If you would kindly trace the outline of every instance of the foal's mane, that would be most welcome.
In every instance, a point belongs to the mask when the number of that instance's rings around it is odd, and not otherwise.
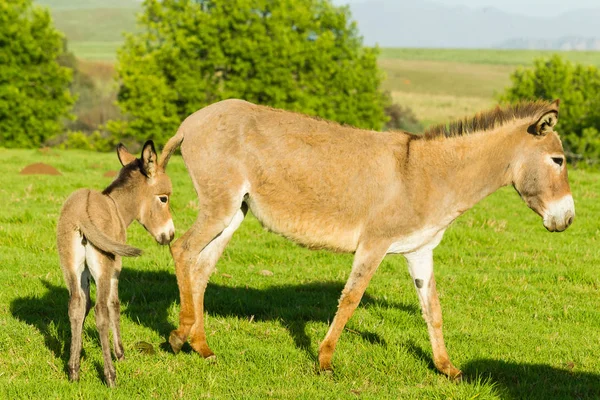
[[[528,101],[502,107],[498,106],[495,108],[487,111],[481,112],[470,118],[465,118],[451,122],[448,124],[441,124],[428,128],[420,137],[427,140],[442,137],[446,138],[467,135],[475,132],[488,131],[507,123],[516,119],[533,118],[540,115],[543,112],[551,108],[551,103],[539,100],[537,101]]]

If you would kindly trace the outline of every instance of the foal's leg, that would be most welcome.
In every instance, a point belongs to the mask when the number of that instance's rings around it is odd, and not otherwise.
[[[360,245],[355,255],[351,273],[340,298],[337,312],[331,325],[323,341],[319,347],[319,352],[318,357],[320,369],[325,370],[332,370],[331,361],[335,347],[341,333],[349,319],[358,305],[372,277],[386,253],[388,245],[383,246],[379,244],[374,246],[368,246]]]
[[[180,314],[180,327],[170,333],[169,342],[174,352],[179,352],[191,331],[191,346],[205,358],[215,355],[207,345],[204,329],[204,293],[210,276],[213,271],[217,261],[231,237],[242,221],[247,209],[244,203],[240,209],[241,198],[231,202],[231,206],[224,209],[221,203],[221,213],[212,213],[210,208],[203,207],[195,224],[178,240],[170,247],[175,263],[176,273],[180,294],[181,307]]]
[[[434,364],[439,371],[452,378],[458,378],[462,374],[461,371],[454,367],[449,358],[444,342],[442,330],[442,315],[433,272],[433,250],[429,249],[425,249],[413,253],[405,254],[408,264],[409,270],[414,282],[422,309],[423,317],[427,324],[431,344],[433,351]]]
[[[61,266],[65,280],[69,290],[70,296],[68,307],[68,312],[71,329],[71,335],[70,356],[68,364],[68,371],[70,380],[75,381],[79,380],[80,363],[80,357],[82,346],[82,332],[83,324],[89,308],[89,272],[85,267],[85,249],[81,242],[81,237],[74,232],[64,241],[59,240],[57,244],[60,258]]]
[[[120,361],[124,359],[124,350],[121,337],[120,326],[120,303],[118,295],[118,280],[121,268],[121,259],[117,255],[117,260],[115,260],[115,269],[111,278],[110,285],[110,291],[108,301],[108,307],[110,324],[113,335],[113,345],[116,358]]]
[[[89,244],[86,248],[86,257],[91,273],[94,278],[97,287],[95,313],[96,324],[99,334],[104,363],[104,375],[107,386],[114,387],[116,383],[116,372],[111,357],[109,333],[111,322],[109,311],[109,300],[111,296],[112,279],[114,275],[115,264],[114,256],[101,253],[94,247]]]

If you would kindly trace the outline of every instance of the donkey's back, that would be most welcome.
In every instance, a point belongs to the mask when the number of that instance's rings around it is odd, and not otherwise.
[[[201,200],[200,208],[213,213],[212,207],[230,207],[223,211],[223,224],[229,225],[235,210],[244,202],[265,226],[304,245],[344,251],[355,251],[361,233],[376,219],[380,231],[383,210],[401,207],[398,195],[404,193],[404,182],[408,174],[403,168],[409,135],[401,132],[383,133],[352,128],[294,113],[256,105],[240,100],[227,100],[207,107],[188,117],[181,126],[178,135],[182,136],[181,152]],[[220,199],[229,205],[214,205],[211,199]]]

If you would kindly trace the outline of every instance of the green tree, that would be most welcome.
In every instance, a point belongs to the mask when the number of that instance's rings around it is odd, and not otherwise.
[[[31,0],[0,0],[0,147],[37,147],[47,139],[59,133],[62,128],[61,118],[69,116],[68,112],[73,102],[69,89],[71,78],[71,70],[57,64],[57,58],[63,51],[63,42],[61,34],[53,27],[48,10],[33,6]]]
[[[567,154],[572,161],[584,160],[591,165],[600,162],[600,137],[598,133],[600,129],[600,71],[597,67],[572,63],[556,55],[548,59],[536,59],[532,68],[519,68],[511,75],[512,85],[501,96],[499,100],[512,103],[521,100],[531,100],[540,99],[553,100],[557,98],[561,100],[560,106],[559,121],[556,130],[560,133]]]
[[[327,0],[145,0],[143,12],[139,18],[140,33],[128,36],[118,55],[118,72],[120,83],[118,103],[127,120],[110,123],[110,129],[118,134],[144,140],[149,136],[162,143],[173,134],[181,121],[194,111],[214,102],[229,98],[240,98],[253,102],[305,113],[360,127],[380,129],[387,120],[384,110],[390,98],[379,89],[383,76],[377,65],[378,49],[365,48],[347,7],[335,7]]]

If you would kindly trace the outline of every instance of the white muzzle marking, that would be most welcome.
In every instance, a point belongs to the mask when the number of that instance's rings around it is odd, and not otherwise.
[[[575,210],[573,198],[570,193],[559,200],[549,203],[543,218],[544,226],[550,231],[564,231],[572,222],[575,216]]]
[[[159,229],[157,234],[155,238],[159,243],[163,244],[167,244],[173,239],[175,230],[173,221],[174,220],[170,219],[169,220],[161,229]]]

